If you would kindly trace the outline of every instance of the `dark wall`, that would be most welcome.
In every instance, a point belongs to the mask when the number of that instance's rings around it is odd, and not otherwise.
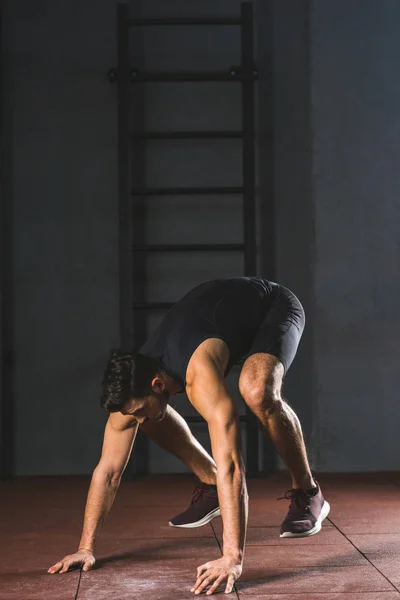
[[[400,413],[397,391],[400,379],[397,343],[400,331],[400,324],[397,299],[400,293],[399,267],[400,263],[400,181],[399,177],[400,91],[400,4],[394,0],[313,2],[311,16],[312,45],[311,56],[313,123],[313,181],[316,233],[315,289],[316,297],[315,360],[317,377],[319,426],[318,437],[320,469],[355,470],[398,470],[400,444],[397,429]]]
[[[298,296],[304,307],[306,315],[306,327],[297,356],[285,380],[283,392],[286,399],[295,410],[301,420],[311,456],[315,453],[312,441],[316,401],[316,391],[314,383],[314,345],[313,341],[315,302],[314,270],[315,250],[314,212],[312,188],[312,163],[309,46],[310,41],[308,3],[304,0],[283,0],[265,2],[261,0],[256,4],[256,20],[258,37],[257,56],[260,72],[258,103],[259,117],[258,139],[259,143],[259,236],[261,273],[267,277],[271,277],[290,289]],[[274,239],[272,258],[270,236]]]
[[[260,272],[295,290],[307,310],[307,327],[297,358],[286,381],[285,394],[302,419],[314,467],[325,471],[398,469],[397,336],[398,248],[398,142],[400,90],[398,80],[400,6],[395,1],[311,2],[300,0],[256,1],[257,58],[260,74],[258,103]],[[97,462],[105,416],[98,407],[99,383],[109,348],[118,345],[118,261],[116,91],[104,75],[116,61],[115,1],[98,2],[5,1],[7,96],[9,100],[6,141],[11,163],[7,172],[7,193],[13,205],[12,251],[14,314],[9,326],[13,330],[17,473],[21,474],[88,473]],[[222,200],[194,198],[191,204],[178,199],[166,207],[158,198],[150,199],[151,216],[146,218],[144,229],[148,242],[241,241],[240,207],[234,197]],[[150,86],[146,92],[144,117],[147,128],[191,127],[196,118],[199,126],[237,127],[239,120],[239,97],[234,92],[212,87],[158,90]],[[215,148],[177,144],[167,148],[155,145],[146,154],[148,168],[141,178],[150,185],[236,182],[240,174],[238,149],[232,145]],[[211,31],[205,44],[195,35],[146,34],[132,46],[142,49],[141,63],[153,68],[220,67],[238,56],[238,44],[227,30],[215,38]],[[241,261],[230,256],[154,259],[149,263],[153,278],[146,289],[150,299],[174,300],[197,282],[221,272],[227,275],[241,271]],[[168,4],[168,14],[233,14],[239,9],[239,1],[175,2]],[[152,446],[150,459],[152,471],[179,470],[182,466]],[[164,1],[132,2],[132,14],[167,14]]]
[[[12,104],[14,236],[15,342],[15,369],[17,473],[21,474],[90,473],[99,455],[104,416],[98,407],[99,385],[108,350],[118,345],[118,244],[116,89],[106,78],[108,69],[116,64],[116,42],[115,1],[54,3],[49,0],[33,3],[23,0],[17,3],[6,2],[6,27],[10,33],[7,51]],[[142,97],[140,115],[132,115],[136,125],[151,129],[240,128],[240,86],[229,84],[158,85],[132,89],[133,98]],[[240,243],[242,236],[240,197],[198,197],[184,198],[148,198],[143,230],[147,243]],[[145,149],[146,169],[139,173],[141,185],[239,185],[241,176],[240,142],[216,142],[153,143]],[[182,28],[132,33],[132,65],[150,69],[226,69],[240,61],[239,35],[230,28],[191,31]],[[215,256],[151,256],[146,294],[150,300],[174,301],[203,279],[243,272],[242,257],[221,253]],[[175,2],[168,6],[168,15],[238,14],[240,3],[227,1],[201,3]],[[150,459],[151,471],[182,470],[183,466],[152,445]],[[166,15],[165,2],[132,2],[131,15]],[[161,315],[153,315],[147,329],[154,328]],[[178,408],[186,415],[191,407],[181,403]],[[205,428],[195,432],[207,443]]]
[[[396,301],[399,291],[399,146],[398,142],[400,86],[398,80],[400,49],[400,5],[395,1],[311,2],[292,0],[272,0],[268,5],[274,33],[270,59],[274,91],[273,104],[275,221],[275,261],[277,278],[296,292],[304,303],[307,316],[306,331],[286,387],[288,397],[302,419],[314,468],[325,471],[355,471],[394,470],[399,468],[399,440],[396,430],[400,410],[394,390],[398,388],[399,374],[396,346],[400,324]],[[269,154],[261,144],[260,160]],[[264,125],[269,121],[268,113],[261,114]],[[261,2],[257,4],[267,13],[267,6]],[[268,42],[260,36],[260,42],[267,47]]]
[[[15,370],[14,375],[16,423],[16,469],[18,474],[55,473],[86,473],[93,467],[99,452],[104,416],[98,406],[100,378],[109,348],[118,344],[118,310],[116,158],[116,106],[114,90],[106,79],[106,70],[116,62],[115,3],[104,1],[95,5],[76,1],[65,3],[44,2],[5,2],[4,17],[8,34],[7,65],[13,109],[12,120],[12,199],[14,207],[13,244]]]

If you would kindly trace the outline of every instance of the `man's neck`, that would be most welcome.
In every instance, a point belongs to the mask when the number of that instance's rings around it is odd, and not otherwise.
[[[164,372],[163,375],[164,380],[166,385],[165,388],[167,392],[171,395],[175,395],[176,394],[182,390],[182,386],[171,377],[171,376]]]

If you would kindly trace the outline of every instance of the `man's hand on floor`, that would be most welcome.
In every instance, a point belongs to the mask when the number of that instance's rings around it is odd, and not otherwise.
[[[96,561],[94,555],[89,551],[85,549],[82,549],[71,555],[66,555],[63,559],[48,569],[48,574],[64,573],[71,569],[78,568],[82,568],[83,571],[87,571],[94,567]]]
[[[197,569],[197,579],[195,584],[191,591],[197,594],[199,594],[204,591],[206,587],[211,586],[206,593],[208,595],[213,594],[222,583],[227,581],[225,593],[230,593],[233,589],[234,583],[240,576],[242,572],[242,564],[228,557],[224,557],[204,564]]]

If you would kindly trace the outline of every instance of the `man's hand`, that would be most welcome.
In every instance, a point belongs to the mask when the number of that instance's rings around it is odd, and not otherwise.
[[[95,564],[95,557],[90,551],[85,549],[80,549],[76,553],[66,556],[60,561],[48,569],[48,574],[64,573],[73,568],[82,567],[83,571],[87,571],[91,569]]]
[[[208,586],[212,586],[205,594],[210,595],[214,593],[221,583],[227,580],[227,584],[225,589],[225,593],[230,593],[233,589],[234,583],[240,576],[242,572],[242,564],[228,557],[222,557],[220,559],[206,563],[197,569],[197,579],[195,584],[191,591],[198,595]]]

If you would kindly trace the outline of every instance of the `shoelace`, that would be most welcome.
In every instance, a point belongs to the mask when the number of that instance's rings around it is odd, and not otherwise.
[[[199,500],[206,492],[207,490],[203,483],[199,480],[196,480],[196,481],[191,502],[191,504],[193,504]]]
[[[305,519],[309,517],[309,514],[308,514],[311,503],[312,496],[302,489],[291,489],[286,492],[284,496],[277,499],[278,500],[282,500],[286,499],[291,501],[289,508],[289,515],[294,515],[300,519]],[[303,511],[300,516],[299,509]]]
[[[215,486],[210,486],[204,483],[196,477],[196,481],[195,485],[191,502],[191,504],[193,504],[199,500],[203,495],[208,495],[206,494],[212,493],[212,491]]]
[[[191,502],[191,504],[193,504],[202,497],[205,492],[204,488],[200,488],[196,486],[194,490],[193,495]]]

